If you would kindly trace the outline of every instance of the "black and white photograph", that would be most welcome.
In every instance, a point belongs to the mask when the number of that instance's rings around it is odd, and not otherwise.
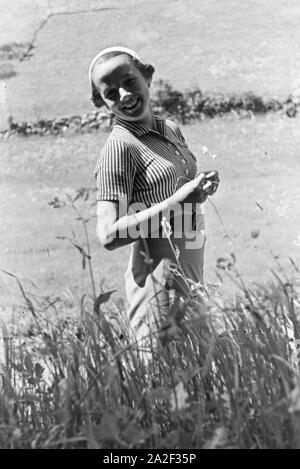
[[[300,0],[0,0],[0,449],[98,450],[92,453],[100,464],[200,464],[200,449],[300,449]]]

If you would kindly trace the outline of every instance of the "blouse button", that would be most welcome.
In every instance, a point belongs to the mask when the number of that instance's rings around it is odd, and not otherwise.
[[[180,155],[179,151],[177,149],[175,152],[176,155]]]
[[[186,164],[186,161],[183,159],[181,160],[182,164]]]
[[[189,170],[187,169],[186,168],[185,173],[188,175],[189,174]]]

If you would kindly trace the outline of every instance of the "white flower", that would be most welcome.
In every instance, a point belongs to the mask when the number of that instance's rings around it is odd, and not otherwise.
[[[224,446],[226,444],[226,440],[227,432],[225,427],[219,427],[214,430],[214,432],[213,437],[206,441],[203,447],[205,449],[213,449]]]
[[[166,235],[168,238],[172,233],[172,232],[170,224],[167,220],[166,217],[163,217],[161,223],[161,224],[163,228],[163,235]]]
[[[177,245],[175,245],[175,250],[176,260],[178,260],[180,255],[180,251]]]
[[[290,393],[289,397],[290,399],[290,405],[288,411],[292,413],[295,412],[300,411],[300,388],[299,384],[295,386],[295,387]]]
[[[20,429],[19,428],[15,428],[12,433],[12,439],[15,440],[19,440],[21,438],[22,434]]]
[[[182,381],[178,383],[173,392],[170,398],[171,409],[172,411],[184,409],[190,405],[186,402],[189,394],[185,391]]]
[[[298,237],[294,240],[294,244],[297,246],[300,246],[300,235],[298,235]]]

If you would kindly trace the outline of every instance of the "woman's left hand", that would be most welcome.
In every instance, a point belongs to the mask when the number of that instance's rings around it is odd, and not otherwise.
[[[191,180],[185,179],[186,182],[177,190],[177,195],[179,192],[179,190],[186,188],[188,184],[192,184],[193,190],[188,194],[186,196],[182,202],[186,203],[193,202],[203,203],[206,201],[207,197],[213,195],[217,191],[219,183],[219,177],[217,171],[205,171],[197,174],[194,179]],[[184,178],[180,178],[181,182]]]
[[[219,176],[217,171],[210,171],[204,173],[205,175],[205,180],[203,185],[203,189],[207,194],[209,196],[213,195],[217,191],[220,180],[219,181]]]

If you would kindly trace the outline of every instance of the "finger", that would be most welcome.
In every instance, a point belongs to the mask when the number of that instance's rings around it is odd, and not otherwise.
[[[208,179],[212,181],[219,181],[219,179],[218,172],[215,172],[212,176],[212,173],[209,173],[209,175],[206,175],[206,179]]]
[[[198,188],[198,186],[202,183],[200,182],[204,182],[205,178],[205,174],[203,173],[202,173],[197,176],[196,177],[193,181],[193,186],[194,188]]]
[[[214,185],[213,185],[210,194],[211,192],[211,195],[215,194],[215,192],[216,192],[218,188],[218,184]]]
[[[206,175],[204,172],[203,173],[199,173],[196,177],[197,180],[200,181],[204,179],[205,179]]]
[[[206,174],[206,178],[216,177],[215,176],[217,175],[216,171],[212,171]]]
[[[213,182],[210,181],[206,182],[203,186],[203,190],[206,191],[212,187],[213,187],[212,183]]]

